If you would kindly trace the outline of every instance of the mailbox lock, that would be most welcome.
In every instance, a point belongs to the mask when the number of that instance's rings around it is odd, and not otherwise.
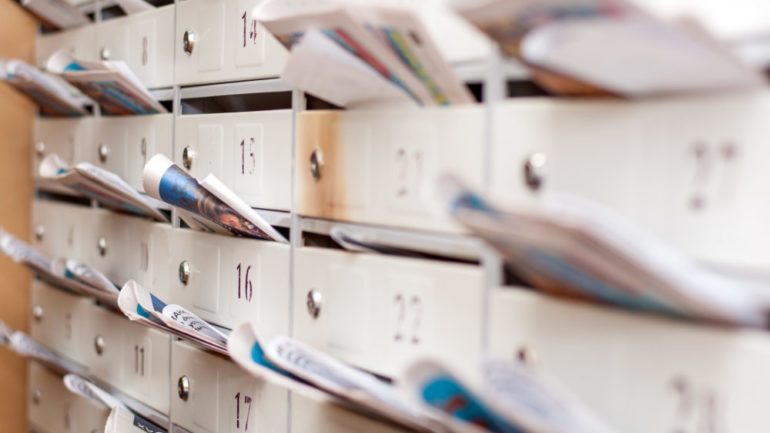
[[[533,191],[538,191],[542,186],[545,180],[545,167],[547,162],[547,158],[545,154],[538,152],[536,152],[529,155],[526,160],[524,166],[524,181],[528,188]]]
[[[35,152],[38,158],[42,158],[44,155],[46,146],[44,142],[41,141],[36,143],[35,148]]]
[[[188,30],[184,32],[183,39],[183,51],[188,55],[192,55],[197,38],[197,37],[194,31]]]
[[[35,321],[39,323],[42,320],[44,313],[43,307],[39,305],[35,305],[32,310],[32,315]]]
[[[518,360],[523,364],[530,367],[534,366],[537,362],[537,354],[531,347],[524,345],[526,346],[520,346],[517,350],[515,355]]]
[[[102,47],[100,51],[100,56],[101,60],[110,60],[111,54],[111,53],[110,49],[106,47]]]
[[[190,264],[186,261],[182,261],[179,265],[178,272],[178,276],[179,280],[182,284],[187,285],[189,281],[191,274],[191,268]]]
[[[42,394],[40,390],[39,389],[35,389],[32,396],[32,401],[34,405],[39,405],[41,401],[42,397]]]
[[[42,241],[44,237],[45,232],[45,228],[42,224],[38,224],[35,228],[34,234],[37,241]]]
[[[182,158],[183,166],[188,170],[190,170],[192,166],[194,157],[195,157],[195,152],[190,146],[186,146],[183,150],[182,154]]]
[[[316,318],[320,315],[322,304],[322,296],[320,292],[315,289],[311,289],[307,295],[306,303],[308,312],[312,318]]]
[[[179,378],[177,385],[178,395],[181,400],[186,401],[188,400],[190,392],[190,382],[188,377],[185,375]]]
[[[323,155],[322,151],[318,148],[313,150],[310,156],[310,171],[312,176],[315,181],[319,181],[322,177],[323,173],[323,168],[324,164]]]
[[[105,346],[105,342],[104,338],[100,335],[97,335],[94,340],[94,347],[97,354],[101,356],[103,353]]]
[[[102,237],[100,237],[97,241],[97,245],[98,251],[100,256],[105,256],[107,252],[107,242],[106,238]]]
[[[98,150],[98,154],[99,160],[102,164],[106,162],[109,155],[109,150],[108,146],[103,143],[99,145]]]

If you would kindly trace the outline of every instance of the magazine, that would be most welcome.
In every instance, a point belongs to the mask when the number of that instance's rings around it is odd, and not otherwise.
[[[55,117],[79,117],[89,114],[84,107],[85,98],[75,89],[65,81],[55,76],[46,73],[20,60],[12,59],[0,60],[0,78],[31,99],[39,108],[43,115]]]

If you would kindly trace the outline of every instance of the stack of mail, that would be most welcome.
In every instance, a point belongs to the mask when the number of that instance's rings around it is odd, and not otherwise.
[[[164,113],[168,111],[156,100],[139,79],[123,61],[86,61],[73,58],[71,54],[63,49],[51,55],[46,64],[46,68],[49,72],[57,74],[79,89],[97,103],[101,108],[103,114],[112,115],[127,115]]]
[[[454,6],[464,17],[498,43],[503,52],[520,60],[531,68],[533,79],[555,94],[614,95],[632,97],[660,94],[727,89],[742,89],[760,86],[765,83],[763,76],[694,22],[682,23],[667,22],[623,0],[453,0]]]
[[[403,104],[425,106],[440,106],[475,102],[472,96],[446,62],[415,12],[404,8],[344,5],[327,2],[287,2],[280,0],[271,0],[260,4],[255,13],[256,19],[293,52],[281,79],[300,89],[340,106],[351,107],[378,104]]]
[[[41,113],[48,116],[77,117],[89,114],[83,106],[86,100],[79,91],[73,88],[60,78],[47,74],[20,60],[12,59],[8,60],[0,60],[0,78],[28,97],[39,106]]]

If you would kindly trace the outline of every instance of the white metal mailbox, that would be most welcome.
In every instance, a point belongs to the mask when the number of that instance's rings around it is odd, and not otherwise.
[[[170,302],[185,306],[206,320],[228,328],[234,328],[247,320],[257,323],[266,335],[288,333],[289,319],[286,313],[289,308],[289,247],[285,244],[268,241],[259,241],[202,233],[184,229],[175,229],[170,237],[171,242],[169,274]]]
[[[70,119],[36,118],[34,127],[33,166],[33,176],[38,179],[40,161],[50,155],[57,155],[67,163],[73,165],[79,162],[84,158],[83,151],[90,144],[93,119],[87,117],[80,119]]]
[[[31,295],[31,310],[30,335],[36,340],[62,355],[84,365],[83,355],[79,350],[82,346],[82,318],[92,303],[90,299],[53,288],[40,281],[36,280],[32,282]]]
[[[98,55],[103,60],[119,60],[124,61],[143,83],[150,88],[167,87],[173,85],[173,66],[174,20],[175,8],[173,4],[120,18],[103,21],[97,25]]]
[[[171,369],[172,385],[176,385],[171,397],[171,421],[192,433],[237,433],[282,432],[288,431],[288,390],[257,380],[228,359],[195,348],[187,343],[177,341],[172,344],[172,365]]]
[[[266,30],[254,18],[253,9],[259,4],[259,0],[186,0],[177,4],[178,10],[176,29],[176,61],[175,74],[177,84],[197,84],[218,81],[229,81],[277,77],[282,73],[288,54],[285,48]]]
[[[33,219],[33,231],[31,245],[40,252],[52,259],[63,257],[78,259],[82,259],[84,252],[81,248],[80,236],[83,221],[87,221],[91,210],[87,207],[67,204],[44,200],[34,200],[32,209]]]
[[[96,24],[91,24],[85,26],[65,31],[41,35],[36,38],[35,53],[38,66],[43,67],[51,55],[60,50],[65,50],[70,53],[76,58],[86,60],[98,60],[98,55],[96,45]]]
[[[295,174],[297,211],[305,216],[428,230],[459,231],[458,227],[430,205],[434,200],[430,193],[434,190],[438,176],[446,172],[452,172],[462,176],[473,184],[482,185],[484,160],[484,110],[479,107],[459,107],[450,109],[392,110],[366,110],[342,112],[304,112],[298,118],[297,158]]]
[[[84,398],[70,392],[64,385],[62,377],[48,370],[35,362],[30,362],[28,376],[28,414],[31,425],[37,433],[65,433],[98,432],[104,429],[109,412],[106,408],[99,407]]]
[[[493,291],[490,301],[489,344],[490,353],[501,359],[520,357],[531,360],[536,367],[556,377],[618,431],[633,433],[661,433],[706,428],[716,432],[733,431],[754,431],[766,418],[765,400],[770,396],[770,379],[764,372],[770,357],[770,338],[761,332],[713,327],[701,324],[688,324],[672,319],[631,313],[550,298],[515,288],[501,288]]]
[[[483,275],[478,266],[345,252],[315,248],[302,248],[295,252],[294,285],[294,334],[298,339],[334,356],[365,369],[396,378],[410,362],[424,356],[434,357],[459,369],[475,368],[481,347],[483,295]]]
[[[765,239],[770,239],[770,232],[766,223],[770,210],[764,199],[767,180],[766,161],[770,160],[770,151],[766,145],[768,129],[766,119],[770,111],[770,93],[766,92],[738,93],[634,101],[566,101],[524,98],[500,104],[493,109],[492,124],[493,147],[491,189],[496,195],[515,203],[529,203],[556,193],[575,194],[608,206],[697,258],[720,265],[758,271],[766,271]],[[535,192],[528,185],[526,164],[539,154],[536,165],[529,170],[531,185],[540,184]]]
[[[210,174],[214,174],[241,198],[253,207],[283,210],[289,210],[291,205],[292,114],[289,109],[257,112],[179,116],[176,120],[175,147],[175,160],[178,165],[186,169],[195,177],[201,179]]]
[[[358,433],[362,432],[373,433],[395,433],[408,431],[349,411],[338,406],[292,393],[291,420],[292,432],[301,433]]]
[[[143,191],[142,176],[144,166],[148,159],[158,153],[165,154],[169,159],[172,155],[173,137],[173,114],[158,114],[154,115],[102,118],[95,120],[93,137],[84,149],[83,159],[99,167],[115,173],[139,191]]]
[[[168,334],[131,322],[119,312],[112,312],[97,306],[92,306],[84,319],[83,345],[80,349],[93,376],[113,386],[133,398],[164,414],[169,414],[169,399],[166,390],[170,390],[170,338]]]

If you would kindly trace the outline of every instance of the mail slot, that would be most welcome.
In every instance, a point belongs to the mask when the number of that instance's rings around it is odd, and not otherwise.
[[[110,311],[95,305],[90,307],[83,321],[85,329],[82,345],[79,349],[86,359],[85,364],[90,367],[90,374],[164,414],[169,414],[169,404],[168,393],[160,390],[170,390],[170,338],[168,334],[131,322],[120,313]]]
[[[173,63],[174,17],[175,13],[174,4],[119,18],[107,20],[97,24],[98,53],[101,60],[123,60],[148,88],[167,87],[173,85]]]
[[[176,120],[176,131],[175,162],[200,180],[209,174],[214,174],[241,198],[253,207],[283,210],[289,210],[291,204],[292,115],[290,110],[180,116]]]
[[[765,333],[748,330],[735,330],[681,322],[673,319],[631,313],[555,299],[515,288],[494,289],[490,299],[489,350],[493,356],[503,359],[523,359],[554,376],[618,431],[633,433],[663,433],[689,428],[694,425],[714,425],[723,431],[752,431],[766,416],[765,399],[769,397],[770,379],[763,372],[770,359],[770,340]]]
[[[66,389],[62,377],[48,370],[44,367],[34,362],[30,362],[28,373],[28,389],[27,398],[28,418],[33,431],[41,433],[61,433],[98,432],[104,429],[109,412],[106,408],[102,408]]]
[[[337,112],[305,112],[298,117],[298,143],[295,175],[297,212],[305,216],[418,229],[458,232],[459,227],[431,206],[433,198],[430,191],[434,191],[438,177],[447,171],[463,176],[471,184],[482,185],[484,170],[484,109],[477,107],[449,108],[413,110],[380,110]]]
[[[184,229],[175,229],[170,237],[171,243],[169,277],[170,296],[167,302],[179,304],[187,307],[206,320],[228,328],[234,328],[246,321],[256,322],[269,335],[275,333],[285,334],[288,330],[289,292],[289,246],[282,243],[244,239],[202,233]]]
[[[256,21],[253,11],[260,1],[256,0],[229,1],[225,0],[188,0],[177,5],[178,9],[176,28],[176,63],[175,72],[177,84],[197,84],[218,81],[228,81],[277,77],[281,74],[288,55],[286,49]]]
[[[434,357],[459,369],[475,368],[481,348],[483,291],[483,272],[478,266],[364,254],[358,254],[318,248],[302,248],[295,252],[294,287],[294,335],[300,340],[354,365],[386,376],[397,377],[410,362],[422,357]]]
[[[767,184],[765,163],[770,157],[765,120],[770,112],[770,92],[754,92],[631,101],[589,101],[521,98],[498,104],[493,108],[491,192],[513,204],[529,204],[556,194],[578,195],[608,207],[698,259],[724,266],[763,272],[766,267],[765,240],[770,239],[770,230],[766,223],[770,207],[764,200],[758,200]]]
[[[172,422],[193,433],[283,432],[288,430],[288,390],[258,380],[251,376],[228,359],[197,349],[186,343],[177,341],[172,344],[172,381],[171,414]]]

